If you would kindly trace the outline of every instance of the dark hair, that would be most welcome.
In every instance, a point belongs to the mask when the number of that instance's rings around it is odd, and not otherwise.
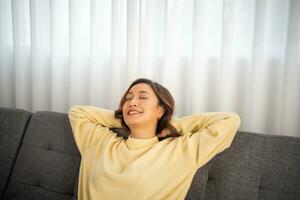
[[[114,116],[115,114],[115,118],[121,119],[122,124],[123,128],[127,130],[128,131],[130,130],[128,126],[126,124],[124,120],[123,115],[122,108],[126,100],[126,96],[130,89],[135,85],[140,83],[144,83],[149,85],[151,87],[158,99],[158,104],[164,109],[164,113],[163,115],[158,121],[156,129],[156,136],[160,133],[165,129],[169,130],[170,134],[164,137],[160,137],[160,139],[164,139],[170,137],[178,137],[177,131],[175,127],[170,123],[174,110],[174,106],[175,106],[174,100],[170,92],[164,87],[158,83],[146,78],[139,78],[132,83],[124,94],[120,101],[119,108],[115,111]]]

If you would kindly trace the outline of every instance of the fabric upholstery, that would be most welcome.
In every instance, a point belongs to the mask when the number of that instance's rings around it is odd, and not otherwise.
[[[4,192],[7,185],[10,174],[18,153],[26,128],[30,120],[32,113],[22,109],[8,108],[0,107],[0,200]]]
[[[276,199],[289,200],[293,200],[300,199],[300,138],[281,136],[273,136],[239,131],[236,136],[230,148],[218,155],[203,167],[199,169],[194,178],[186,199],[221,200],[237,200],[241,199],[250,200],[272,200]]]
[[[262,153],[263,155],[263,163],[261,167],[261,181],[259,189],[258,199],[261,200],[268,199],[277,200],[281,199],[288,200],[300,200],[300,138],[287,137],[273,136],[266,136],[265,139],[264,148]]]
[[[68,118],[66,114],[45,111],[41,111],[34,114],[26,132],[9,184],[4,199],[60,199],[75,199],[76,197],[77,188],[75,188],[75,183],[78,175],[80,163],[80,156],[74,140]]]

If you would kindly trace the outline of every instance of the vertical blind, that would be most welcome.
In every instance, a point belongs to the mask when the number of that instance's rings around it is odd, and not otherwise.
[[[176,105],[175,116],[182,116],[202,112],[226,111],[239,113],[242,120],[241,130],[272,134],[290,135],[300,137],[300,55],[300,1],[293,0],[139,0],[0,0],[0,106],[23,108],[31,111],[48,110],[66,113],[73,104],[92,105],[115,110],[123,93],[131,82],[137,78],[142,77],[153,79],[168,88],[174,97]]]

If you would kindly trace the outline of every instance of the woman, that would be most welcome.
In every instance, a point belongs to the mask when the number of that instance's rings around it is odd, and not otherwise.
[[[136,199],[140,200],[147,199],[151,200],[168,199],[184,199],[187,193],[196,171],[216,155],[230,146],[240,124],[240,117],[234,113],[223,113],[219,112],[195,114],[181,118],[172,118],[174,107],[174,101],[168,90],[159,84],[148,79],[138,79],[131,84],[121,99],[119,107],[115,112],[93,106],[73,106],[69,111],[69,116],[76,143],[81,154],[81,161],[78,191],[78,199],[88,200],[99,199],[106,199],[110,200],[117,199]],[[129,131],[129,137],[125,139],[117,136],[110,128],[123,128]]]

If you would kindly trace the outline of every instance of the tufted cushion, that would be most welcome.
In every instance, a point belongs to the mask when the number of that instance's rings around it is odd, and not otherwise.
[[[4,193],[12,168],[17,156],[24,134],[26,128],[30,120],[32,113],[22,109],[8,108],[0,107],[0,150],[1,154],[0,159],[0,200]]]
[[[245,132],[238,132],[230,148],[219,154],[204,166],[199,169],[196,173],[186,199],[190,199],[213,200],[217,199],[226,200],[238,199],[253,200],[271,200],[276,199],[293,200],[300,199],[300,138],[281,136],[270,136],[261,134],[257,134]]]
[[[75,143],[67,114],[45,111],[41,111],[34,114],[26,132],[15,166],[14,165],[12,176],[5,194],[4,199],[41,199],[45,200],[50,199],[56,200],[65,199],[73,199],[77,192],[77,187],[76,183],[80,165],[80,155]]]

